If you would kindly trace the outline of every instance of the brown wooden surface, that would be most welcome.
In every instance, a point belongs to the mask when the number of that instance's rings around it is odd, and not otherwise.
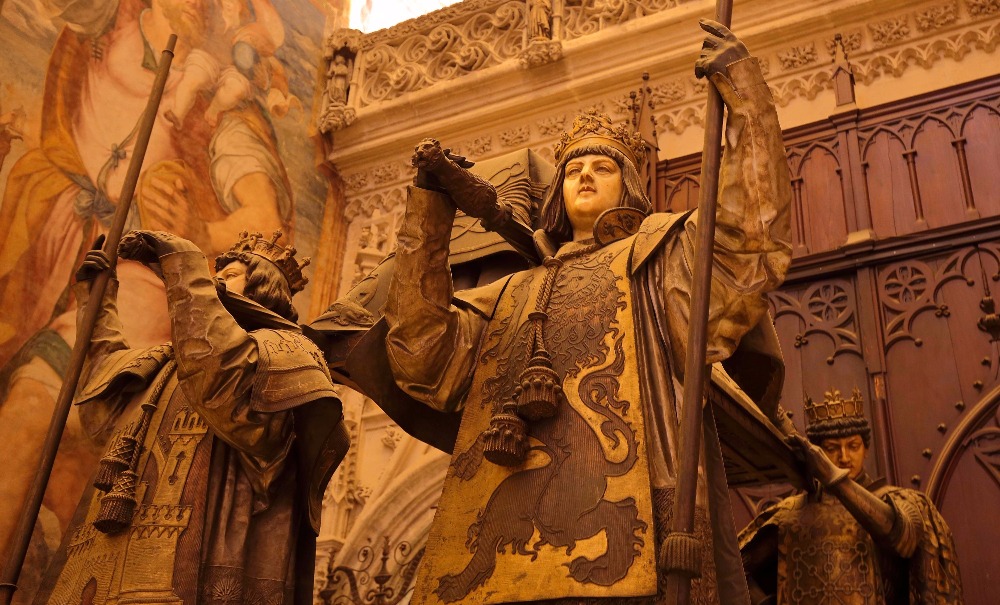
[[[861,388],[874,429],[868,470],[899,485],[927,490],[951,526],[956,537],[968,605],[995,604],[996,586],[1000,576],[1000,448],[1000,343],[978,324],[991,310],[987,296],[1000,307],[1000,76],[861,111],[852,110],[785,132],[794,191],[793,228],[795,259],[788,283],[771,297],[771,308],[788,368],[782,403],[802,429],[802,397],[822,398],[825,390]],[[667,210],[685,210],[695,205],[698,195],[698,157],[690,156],[660,162],[657,175]],[[738,526],[748,521],[755,512],[791,493],[787,486],[775,485],[732,492]],[[870,225],[876,238],[860,237]]]

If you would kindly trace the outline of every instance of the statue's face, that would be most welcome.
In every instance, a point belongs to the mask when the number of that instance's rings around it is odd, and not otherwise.
[[[615,160],[603,155],[589,154],[572,159],[566,163],[562,190],[565,209],[575,234],[584,234],[589,237],[598,216],[605,211],[620,205],[624,188],[623,184],[622,171]]]
[[[218,273],[216,277],[222,280],[226,285],[227,292],[243,295],[246,284],[247,265],[240,261],[233,261],[228,264]]]
[[[863,470],[863,464],[868,450],[860,434],[846,437],[825,439],[821,442],[820,447],[834,464],[840,468],[849,470],[849,479],[856,479]]]

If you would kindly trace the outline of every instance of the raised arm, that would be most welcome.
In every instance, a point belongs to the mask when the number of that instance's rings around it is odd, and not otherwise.
[[[87,307],[91,304],[101,304],[101,309],[92,333],[87,359],[87,376],[92,375],[96,369],[101,367],[110,355],[129,348],[124,336],[124,330],[118,314],[117,304],[118,282],[114,276],[109,279],[102,301],[91,300],[90,296],[93,279],[101,272],[110,270],[110,261],[102,249],[104,238],[102,234],[87,254],[76,274],[76,283],[73,288],[77,303],[77,328],[78,334]]]
[[[791,260],[790,219],[791,190],[787,162],[775,106],[757,61],[730,31],[715,22],[703,22],[702,26],[710,33],[702,59],[698,65],[720,92],[727,108],[724,152],[721,165],[708,331],[708,364],[720,361],[732,354],[743,335],[757,323],[767,310],[765,293],[777,287],[783,280]],[[686,221],[681,235],[665,247],[660,259],[671,342],[677,367],[683,367],[687,335],[687,311],[690,307],[695,234],[699,214],[696,210]]]
[[[287,412],[265,413],[255,411],[251,405],[252,391],[257,374],[259,352],[255,341],[224,308],[219,298],[204,255],[190,241],[162,232],[135,231],[124,237],[120,251],[121,257],[136,259],[160,270],[165,281],[179,385],[189,403],[209,425],[215,434],[242,453],[246,470],[256,479],[255,486],[265,485],[281,468],[292,439],[291,417]]]
[[[452,305],[453,285],[448,259],[450,239],[456,208],[446,195],[417,187],[409,187],[407,205],[399,232],[396,264],[385,308],[385,316],[389,329],[386,342],[387,354],[395,380],[401,389],[415,399],[439,410],[450,411],[458,409],[471,380],[476,345],[486,322],[473,312],[458,309]]]

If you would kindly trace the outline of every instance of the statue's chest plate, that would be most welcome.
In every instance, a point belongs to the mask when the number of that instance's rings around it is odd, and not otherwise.
[[[788,521],[782,524],[779,571],[779,604],[786,605],[842,605],[883,605],[885,601],[879,580],[879,559],[877,550],[869,535],[837,500],[828,496],[817,502],[811,502],[791,513]]]
[[[514,276],[483,336],[450,471],[430,536],[413,603],[503,603],[577,596],[615,597],[649,595],[656,592],[655,546],[653,542],[652,511],[638,376],[635,332],[627,268],[628,240],[580,256],[567,258],[555,274],[543,267]],[[531,356],[534,334],[529,315],[539,309],[547,313],[542,336],[565,395],[552,418],[527,422],[529,449],[523,465],[504,467],[485,460],[483,434],[504,402],[509,401]],[[546,302],[538,304],[547,280],[552,287]]]

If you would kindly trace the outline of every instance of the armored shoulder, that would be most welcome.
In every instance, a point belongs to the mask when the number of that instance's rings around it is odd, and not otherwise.
[[[633,273],[639,270],[652,255],[663,246],[670,236],[683,226],[685,221],[692,211],[680,213],[655,213],[650,215],[643,221],[633,239],[630,268]]]
[[[251,407],[258,412],[277,412],[290,409],[319,399],[336,396],[328,369],[321,353],[314,343],[301,333],[289,330],[261,329],[249,332],[258,348],[258,359],[251,397]]]

